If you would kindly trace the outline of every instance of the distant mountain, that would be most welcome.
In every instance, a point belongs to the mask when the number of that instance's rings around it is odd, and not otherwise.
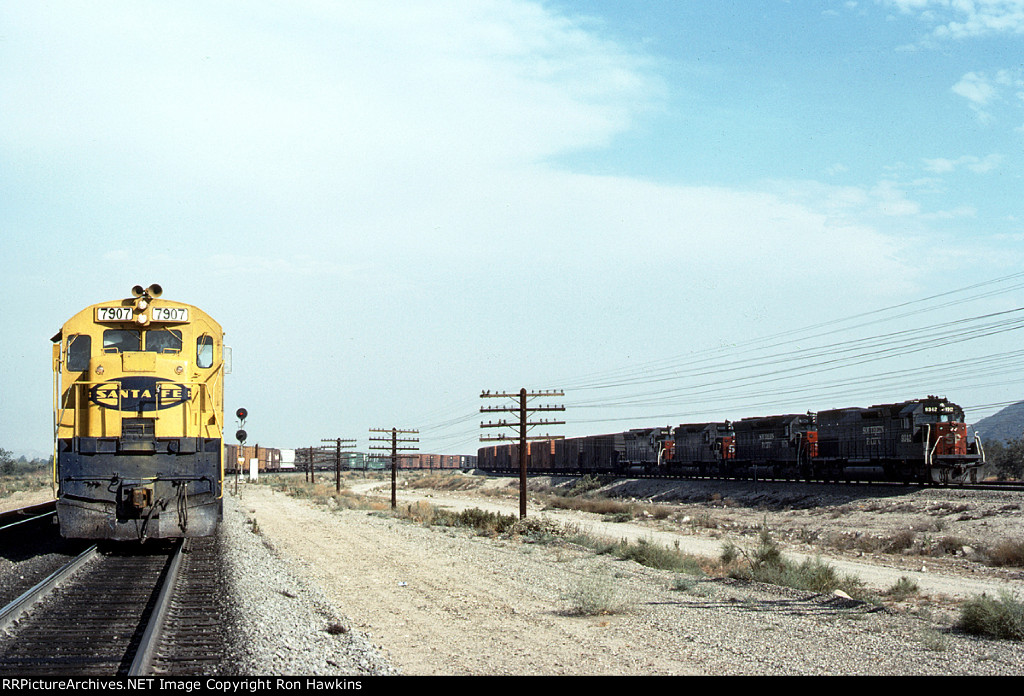
[[[974,424],[974,430],[980,434],[982,442],[997,440],[1005,441],[1019,438],[1024,436],[1024,400],[1011,405],[990,416],[983,419]]]

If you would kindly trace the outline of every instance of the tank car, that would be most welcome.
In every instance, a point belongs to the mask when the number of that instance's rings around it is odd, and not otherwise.
[[[723,474],[735,458],[735,433],[731,423],[726,421],[694,424],[682,424],[674,428],[672,435],[674,443],[673,452],[669,462],[669,471],[690,476],[718,476]]]
[[[845,408],[817,412],[819,454],[814,464],[819,475],[825,478],[854,480],[861,479],[942,483],[961,483],[976,480],[977,471],[983,462],[979,443],[969,442],[963,409],[936,395],[927,398],[861,408]]]
[[[123,541],[212,535],[222,515],[223,453],[223,389],[226,370],[222,327],[198,307],[161,298],[161,287],[155,285],[134,287],[131,298],[87,306],[66,321],[53,339],[55,453],[54,474],[60,530],[64,537]]]

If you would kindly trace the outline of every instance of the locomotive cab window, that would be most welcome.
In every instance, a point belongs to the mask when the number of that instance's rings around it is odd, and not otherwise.
[[[213,337],[208,335],[200,335],[197,340],[196,364],[198,368],[205,369],[212,367],[214,354]]]
[[[145,335],[145,349],[148,352],[165,353],[180,353],[182,346],[182,334],[180,330],[166,329],[157,329],[147,331]]]
[[[116,353],[138,351],[141,349],[141,337],[140,332],[136,330],[114,329],[108,329],[103,332],[103,353]]]
[[[66,369],[69,371],[83,371],[88,369],[91,355],[91,336],[82,334],[69,336],[67,343],[67,356]]]

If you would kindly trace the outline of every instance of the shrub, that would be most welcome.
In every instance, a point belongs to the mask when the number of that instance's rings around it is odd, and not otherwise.
[[[699,559],[694,556],[672,549],[649,542],[640,538],[634,545],[624,540],[606,550],[622,560],[631,560],[647,567],[663,570],[669,570],[694,574],[703,574]]]
[[[911,596],[915,595],[919,590],[919,586],[912,580],[905,576],[901,576],[899,580],[890,588],[885,593],[892,599],[899,601],[906,599]]]
[[[1006,540],[989,549],[987,553],[989,564],[997,566],[1024,567],[1024,541],[1018,540]]]
[[[915,532],[912,530],[904,530],[896,534],[888,539],[885,545],[884,550],[889,553],[899,553],[904,551],[913,547],[915,542]]]
[[[956,627],[970,634],[1019,641],[1024,640],[1024,603],[1005,591],[1000,594],[999,600],[984,594],[967,601],[962,607],[960,617]]]
[[[593,616],[620,613],[627,610],[628,606],[619,596],[618,588],[608,578],[587,576],[579,580],[578,584],[565,595],[570,604],[568,614],[579,616]]]
[[[730,542],[724,546],[721,561],[726,565],[733,565],[742,560],[746,562],[745,566],[734,568],[730,575],[761,582],[821,593],[842,590],[852,597],[864,596],[865,591],[862,581],[852,575],[840,576],[833,567],[819,559],[808,559],[798,564],[786,559],[766,528],[761,529],[758,546],[753,551],[747,551]]]
[[[461,527],[468,527],[474,529],[483,534],[500,534],[509,532],[515,527],[518,521],[518,516],[485,511],[478,508],[473,508],[455,512],[445,509],[435,508],[433,522],[439,524]]]
[[[590,491],[601,488],[604,484],[600,479],[589,474],[585,474],[575,482],[573,486],[564,494],[567,496],[578,496]]]

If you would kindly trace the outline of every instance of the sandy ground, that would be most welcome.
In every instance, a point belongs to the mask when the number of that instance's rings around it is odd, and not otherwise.
[[[262,485],[242,484],[238,500],[273,550],[296,564],[350,618],[353,628],[368,635],[404,673],[429,675],[572,674],[1024,674],[1024,645],[1005,641],[982,641],[950,632],[958,597],[1021,587],[1020,573],[987,569],[964,558],[936,559],[870,554],[862,556],[837,554],[828,561],[882,592],[902,576],[913,576],[921,589],[908,603],[885,609],[807,593],[722,580],[703,580],[682,591],[674,573],[654,570],[568,545],[476,536],[464,530],[429,528],[367,511],[338,510],[287,496]],[[749,542],[753,530],[769,516],[792,517],[789,528],[822,512],[745,507],[734,501],[723,508],[678,502],[679,510],[699,514],[720,510],[730,518],[700,532],[683,517],[640,524],[607,522],[593,515],[530,509],[528,514],[575,525],[582,531],[611,538],[639,538],[717,557],[726,538]],[[454,508],[473,507],[517,513],[517,499],[408,489],[398,495],[403,505],[419,499]],[[602,615],[580,616],[573,611],[577,597],[594,592],[613,592],[608,604],[618,608]],[[918,524],[936,501],[926,497],[915,504],[901,501],[908,524]],[[865,500],[862,513],[850,513],[839,524],[848,529],[861,514],[871,521],[885,516]],[[389,495],[387,484],[370,481],[352,484],[352,488]],[[1019,530],[1020,517],[1006,509],[1006,531]],[[788,553],[795,554],[800,544],[785,543]],[[656,497],[669,497],[662,486]],[[818,555],[809,545],[802,552]],[[831,521],[844,516],[821,516]]]
[[[1000,590],[1024,591],[1024,571],[1019,568],[994,568],[971,552],[1002,541],[1024,538],[1024,493],[1002,493],[864,488],[845,493],[804,486],[713,482],[668,482],[652,480],[627,480],[605,488],[602,493],[638,503],[651,502],[674,510],[671,518],[622,523],[604,521],[601,516],[546,508],[531,502],[527,515],[552,519],[598,537],[613,539],[646,540],[700,556],[719,557],[725,541],[751,546],[764,526],[793,559],[824,558],[842,572],[852,573],[876,590],[888,589],[904,575],[917,583],[927,594],[961,599],[985,592],[996,595]],[[457,510],[475,507],[507,514],[518,514],[517,482],[506,479],[490,479],[484,486],[506,489],[508,497],[482,496],[475,490],[457,493],[403,488],[398,491],[399,501],[423,500]],[[918,542],[904,553],[871,553],[858,548],[879,545],[867,543],[873,539],[887,540],[901,534],[911,534]],[[352,491],[390,497],[390,483],[375,480],[352,484]],[[921,556],[921,544],[957,541],[953,553]]]

